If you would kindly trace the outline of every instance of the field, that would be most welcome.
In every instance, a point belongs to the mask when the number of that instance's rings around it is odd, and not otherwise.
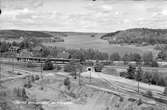
[[[124,46],[113,44],[109,44],[108,41],[100,39],[101,34],[99,35],[98,33],[95,37],[91,37],[91,35],[87,34],[72,34],[74,35],[69,35],[66,37],[64,37],[64,42],[48,43],[44,43],[44,45],[51,46],[55,46],[67,48],[78,49],[82,48],[83,49],[91,48],[98,49],[103,52],[107,52],[107,53],[111,54],[115,52],[119,52],[121,56],[122,55],[126,53],[132,53],[130,52],[135,53],[133,52],[139,53],[141,54],[145,52],[151,51],[156,54],[153,55],[156,55],[157,53],[157,51],[153,50],[154,46],[149,46],[139,47],[132,45],[122,45]]]

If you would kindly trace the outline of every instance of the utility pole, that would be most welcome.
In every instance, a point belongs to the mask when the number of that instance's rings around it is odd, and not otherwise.
[[[1,72],[2,74],[2,69],[1,62],[0,63],[0,81],[1,79],[1,75],[2,77]],[[1,85],[1,80],[0,82],[0,87]]]
[[[79,72],[79,85],[81,85],[80,76],[81,72]]]
[[[79,74],[79,79],[78,77],[79,81],[79,85],[81,85],[81,73],[83,68],[81,64],[77,64],[80,66],[78,66]]]
[[[91,82],[91,68],[88,68],[89,73],[90,77],[89,82]]]
[[[137,74],[137,79],[138,83],[137,87],[137,91],[139,94],[139,88],[140,90],[139,86],[139,82],[140,83],[139,81],[142,73],[141,65],[138,65],[136,72]]]
[[[12,64],[12,70],[14,74],[14,51],[13,53],[12,62],[13,66]]]
[[[41,77],[41,90],[43,90],[43,65],[41,60],[41,75],[40,73]]]

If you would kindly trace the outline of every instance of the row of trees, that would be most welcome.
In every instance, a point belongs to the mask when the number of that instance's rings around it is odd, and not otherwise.
[[[39,46],[43,47],[42,48],[41,52],[36,56],[38,57],[59,57],[59,54],[63,52],[65,52],[69,53],[69,58],[80,59],[83,61],[87,59],[96,60],[107,60],[108,58],[108,54],[103,52],[98,51],[100,50],[94,49],[67,49],[59,47],[49,47],[42,45],[37,39],[31,38],[27,38],[29,39],[25,39],[21,42],[20,43],[16,42],[9,43],[5,42],[0,42],[0,51],[1,53],[8,52],[10,47],[12,46],[16,46],[19,47],[20,50],[25,49],[29,50],[30,52],[34,47]]]
[[[9,51],[10,46],[17,46],[21,49],[19,50],[26,49],[31,50],[35,47],[37,46],[41,46],[42,48],[42,49],[38,55],[35,57],[61,57],[60,53],[61,53],[65,52],[69,54],[68,57],[68,58],[79,59],[82,61],[89,60],[103,60],[120,61],[124,61],[125,64],[128,64],[129,61],[142,62],[144,62],[144,65],[156,67],[154,66],[158,66],[158,65],[155,60],[153,56],[152,52],[145,53],[142,55],[138,53],[129,53],[125,54],[122,56],[118,53],[117,52],[110,55],[108,53],[100,52],[99,50],[95,49],[68,49],[57,47],[48,47],[44,46],[39,42],[35,39],[29,39],[31,38],[27,39],[26,39],[19,43],[13,42],[12,43],[0,42],[0,49],[1,53]],[[167,58],[167,54],[164,53],[166,52],[160,52],[157,57],[160,58],[165,59]]]
[[[153,56],[152,52],[147,52],[149,53],[143,53],[145,54],[141,55],[137,53],[124,54],[122,57],[118,54],[120,53],[114,53],[110,55],[110,60],[115,61],[124,61],[124,64],[128,64],[129,61],[134,61],[138,63],[143,62],[144,62],[144,64],[145,66],[158,67],[158,65],[156,61]]]
[[[121,71],[120,76],[130,79],[135,79],[135,80],[151,84],[162,86],[167,86],[167,77],[162,77],[164,76],[160,75],[160,73],[156,71],[148,72],[144,72],[140,66],[138,67],[134,67],[136,66],[129,65],[128,69],[127,67],[127,72],[122,72]]]

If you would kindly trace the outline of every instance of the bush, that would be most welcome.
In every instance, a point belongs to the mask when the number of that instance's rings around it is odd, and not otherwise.
[[[53,70],[54,69],[53,64],[51,61],[46,61],[43,67],[43,70]]]

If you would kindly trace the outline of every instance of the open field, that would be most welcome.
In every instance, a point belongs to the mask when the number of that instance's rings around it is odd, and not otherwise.
[[[147,46],[141,47],[137,47],[133,45],[126,45],[122,46],[114,44],[109,44],[108,41],[100,39],[100,35],[94,36],[96,37],[90,37],[92,36],[85,34],[87,35],[81,35],[77,34],[79,35],[69,35],[66,37],[64,37],[64,42],[48,43],[44,43],[45,45],[50,46],[55,46],[68,48],[77,49],[84,48],[82,49],[93,48],[98,49],[103,52],[106,52],[110,54],[115,52],[119,52],[120,54],[121,55],[127,53],[131,53],[132,51],[132,53],[136,52],[141,54],[145,52],[152,51],[154,54],[155,56],[157,53],[157,51],[153,50],[154,46]]]

